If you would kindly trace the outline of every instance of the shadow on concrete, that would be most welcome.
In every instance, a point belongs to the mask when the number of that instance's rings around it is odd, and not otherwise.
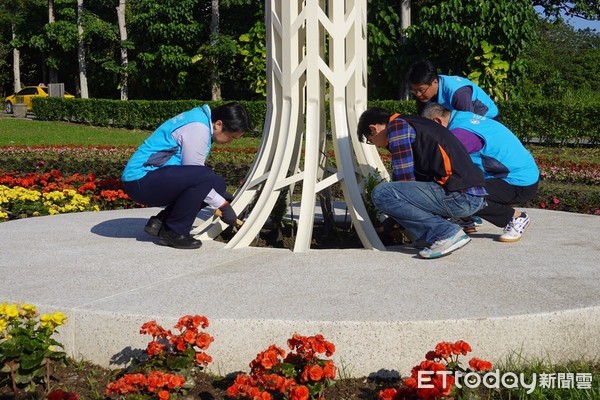
[[[110,219],[97,224],[91,228],[91,232],[97,235],[106,237],[117,238],[132,238],[146,242],[153,241],[153,238],[144,232],[144,227],[148,220],[144,218],[120,218],[118,219]]]

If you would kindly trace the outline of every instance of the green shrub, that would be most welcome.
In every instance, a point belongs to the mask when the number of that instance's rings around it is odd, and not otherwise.
[[[102,99],[68,99],[47,97],[33,99],[33,110],[37,119],[74,122],[105,127],[109,126],[136,129],[153,130],[166,120],[182,112],[206,103],[213,108],[227,102],[221,101],[215,102],[211,101],[203,102],[195,100],[161,101],[132,100],[126,101]],[[507,126],[524,142],[537,141],[562,144],[569,143],[579,144],[583,143],[600,144],[600,125],[594,117],[600,113],[600,103],[591,101],[581,102],[538,101],[534,102],[516,101],[499,102],[500,120]],[[247,134],[248,138],[261,136],[267,110],[266,101],[240,101],[248,110],[257,132]],[[368,107],[380,107],[402,114],[413,114],[417,111],[415,101],[374,100],[368,102]],[[328,106],[326,110],[328,116],[329,111]]]

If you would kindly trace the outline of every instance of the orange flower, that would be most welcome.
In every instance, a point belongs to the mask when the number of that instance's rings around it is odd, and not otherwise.
[[[480,371],[489,371],[493,368],[491,362],[474,357],[469,361],[469,366],[475,371],[479,372]]]
[[[208,365],[208,363],[212,362],[212,357],[208,355],[205,353],[196,353],[195,358],[195,362],[199,365]]]
[[[198,328],[199,327],[203,329],[207,328],[209,325],[208,319],[206,317],[198,315],[196,315],[192,317],[192,323],[194,328]]]
[[[300,386],[294,386],[290,391],[290,400],[308,400],[309,396],[309,391],[307,387],[303,385],[298,385]]]
[[[165,390],[162,390],[158,392],[158,396],[160,400],[168,400],[170,398],[170,394],[169,391]]]
[[[452,353],[456,355],[461,355],[459,354],[465,355],[473,350],[471,349],[470,345],[467,342],[460,340],[451,345],[451,349]]]
[[[165,351],[165,345],[156,341],[153,341],[148,344],[147,350],[146,350],[149,357],[152,357],[161,354]]]
[[[196,346],[203,350],[206,350],[214,340],[214,338],[210,335],[206,333],[200,333],[196,338]]]
[[[308,368],[308,374],[311,380],[315,382],[316,382],[320,381],[323,377],[323,370],[320,366],[316,365],[315,365]]]
[[[323,369],[323,373],[326,379],[335,379],[337,371],[333,361],[329,360],[326,360]]]
[[[436,345],[435,350],[439,357],[446,359],[450,357],[452,343],[450,342],[441,342]]]
[[[190,344],[194,344],[196,341],[196,332],[195,332],[191,330],[186,330],[186,331],[183,336],[184,341]]]
[[[167,386],[167,387],[171,389],[178,388],[184,385],[186,381],[184,377],[176,375],[170,375],[166,378],[168,379]]]
[[[397,393],[397,389],[391,388],[387,388],[385,389],[380,391],[378,395],[378,400],[394,400]]]

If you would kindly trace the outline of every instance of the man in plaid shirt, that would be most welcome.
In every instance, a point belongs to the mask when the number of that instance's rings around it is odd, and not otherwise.
[[[425,242],[429,246],[418,252],[422,258],[438,258],[462,247],[471,240],[463,231],[461,226],[451,221],[456,219],[470,216],[485,206],[485,180],[483,174],[472,162],[463,145],[445,128],[428,119],[417,116],[401,116],[380,108],[366,110],[360,117],[357,131],[359,140],[387,149],[391,153],[392,163],[392,182],[383,182],[374,189],[371,195],[373,202],[377,208],[399,223],[417,241]]]

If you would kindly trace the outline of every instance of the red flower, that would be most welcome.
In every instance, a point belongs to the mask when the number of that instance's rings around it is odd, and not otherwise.
[[[332,360],[326,360],[323,369],[323,373],[325,378],[330,379],[335,379],[336,375],[336,368]]]
[[[489,371],[493,368],[491,362],[474,357],[469,361],[469,365],[474,371],[478,372],[481,371]]]
[[[378,397],[379,400],[395,400],[395,397],[397,393],[397,389],[393,388],[387,388],[385,389],[380,391]]]
[[[205,353],[196,353],[195,358],[195,360],[196,364],[201,365],[208,365],[208,363],[212,362],[212,357],[208,355]]]
[[[456,355],[461,355],[459,354],[465,355],[470,352],[472,351],[472,350],[469,344],[464,341],[460,340],[456,342],[451,346],[452,350],[452,353]]]
[[[303,385],[298,385],[300,386],[294,386],[290,391],[290,400],[308,400],[309,396],[309,391],[307,387]]]
[[[50,400],[77,400],[80,398],[79,397],[76,393],[72,392],[67,392],[60,389],[58,389],[51,392],[47,395],[47,399]]]
[[[214,338],[210,335],[206,333],[200,333],[196,338],[196,343],[195,341],[196,346],[203,350],[206,350],[214,340]]]

